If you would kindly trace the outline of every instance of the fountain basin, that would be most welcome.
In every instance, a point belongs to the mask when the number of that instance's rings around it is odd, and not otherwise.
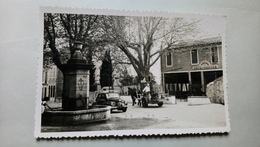
[[[111,118],[111,114],[110,112],[111,106],[102,106],[98,105],[100,106],[93,106],[86,110],[67,111],[57,110],[45,110],[43,114],[42,115],[42,124],[47,125],[68,125],[81,124],[93,122],[103,121],[110,120]]]

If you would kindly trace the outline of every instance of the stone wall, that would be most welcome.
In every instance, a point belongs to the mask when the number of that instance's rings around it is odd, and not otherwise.
[[[207,87],[206,94],[209,99],[210,99],[211,103],[215,103],[224,104],[224,94],[223,81],[223,77],[221,77],[219,78],[208,84],[207,83]]]

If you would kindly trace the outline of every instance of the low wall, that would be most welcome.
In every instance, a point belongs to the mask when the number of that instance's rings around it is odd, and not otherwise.
[[[213,104],[214,103],[224,104],[224,94],[223,81],[223,77],[221,77],[219,78],[208,84],[207,83],[207,87],[206,94],[207,96]]]
[[[206,96],[188,96],[188,104],[191,105],[200,105],[211,104],[211,103],[210,99]]]
[[[176,104],[176,97],[174,96],[167,96],[169,97],[165,97],[163,100],[164,103],[167,104]]]

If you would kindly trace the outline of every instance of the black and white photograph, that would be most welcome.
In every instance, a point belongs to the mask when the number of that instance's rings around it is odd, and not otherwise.
[[[115,136],[180,134],[225,133],[230,131],[227,90],[226,53],[226,18],[222,16],[200,15],[167,13],[119,11],[102,10],[43,8],[40,14],[41,37],[39,55],[35,123],[35,137],[85,137],[114,135]]]

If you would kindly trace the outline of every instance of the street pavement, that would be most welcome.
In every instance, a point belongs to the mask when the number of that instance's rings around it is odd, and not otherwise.
[[[122,96],[122,98],[128,102],[128,110],[125,112],[114,110],[111,114],[111,120],[104,122],[77,125],[69,126],[42,126],[42,131],[45,132],[75,131],[90,131],[113,130],[128,130],[151,129],[172,129],[195,128],[223,127],[225,127],[226,123],[225,116],[225,105],[215,104],[200,105],[192,106],[188,105],[188,102],[183,102],[177,101],[177,104],[164,104],[161,108],[156,104],[149,104],[147,108],[145,108],[136,105],[132,107],[132,101],[130,96]],[[50,103],[50,106],[59,105],[61,104]]]

